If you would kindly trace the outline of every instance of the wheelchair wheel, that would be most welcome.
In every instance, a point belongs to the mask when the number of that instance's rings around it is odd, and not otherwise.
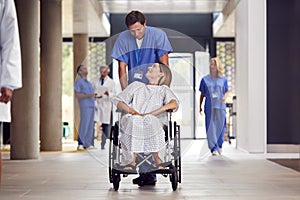
[[[178,184],[178,177],[177,170],[176,170],[170,175],[170,179],[172,186],[173,191],[176,191]]]
[[[174,150],[175,154],[174,157],[174,161],[175,167],[177,171],[177,180],[180,184],[181,182],[181,151],[180,134],[180,127],[175,121],[174,123]]]
[[[112,177],[113,181],[113,186],[116,192],[117,191],[118,191],[121,179],[120,174],[116,173],[114,173]]]
[[[118,142],[119,128],[119,122],[115,122],[115,125],[112,127],[111,131],[110,140],[112,140],[114,145],[117,146],[118,146]]]
[[[114,173],[113,174],[114,161],[116,156],[114,155],[116,154],[115,151],[113,142],[113,138],[114,132],[113,133],[114,127],[112,127],[110,136],[109,145],[109,161],[108,159],[109,167],[108,166],[109,173],[109,177],[110,183],[113,183],[114,177],[113,179]]]

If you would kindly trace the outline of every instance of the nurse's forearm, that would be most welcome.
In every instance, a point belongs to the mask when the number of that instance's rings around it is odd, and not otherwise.
[[[204,94],[202,92],[200,95],[200,108],[201,108],[204,97]]]
[[[122,91],[123,90],[128,86],[127,75],[126,73],[125,75],[124,75],[119,79],[121,87]]]
[[[121,86],[122,90],[124,90],[128,85],[127,77],[127,73],[126,70],[127,64],[121,61],[119,61],[119,67],[118,71],[119,75],[119,79]]]
[[[221,102],[225,102],[229,94],[229,92],[228,92],[224,93],[224,94],[221,100],[223,101]]]
[[[86,94],[75,92],[75,97],[79,99],[88,98],[94,97],[96,95],[92,93],[93,94]]]
[[[164,64],[168,66],[169,66],[169,64],[168,53],[165,54],[159,58],[159,62]]]

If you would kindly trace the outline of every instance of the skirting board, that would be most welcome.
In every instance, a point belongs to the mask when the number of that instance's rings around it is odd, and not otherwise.
[[[267,147],[267,153],[300,153],[300,145],[288,144],[268,144]]]

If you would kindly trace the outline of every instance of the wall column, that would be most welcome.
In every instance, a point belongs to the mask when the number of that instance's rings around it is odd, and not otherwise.
[[[41,119],[40,134],[41,146],[41,150],[52,151],[58,151],[62,150],[62,5],[61,0],[40,0],[41,12],[41,111],[40,115]]]
[[[237,110],[237,147],[245,150],[251,153],[266,153],[267,116],[266,111],[267,110],[266,91],[267,78],[266,49],[266,0],[241,0],[237,6],[236,11],[236,60],[237,72],[236,76]]]
[[[77,77],[77,71],[76,73],[77,68],[80,64],[84,64],[87,65],[88,49],[88,45],[89,43],[88,38],[88,34],[74,34],[73,37],[73,48],[74,54],[73,52],[74,58],[74,83]],[[78,138],[78,133],[80,118],[80,112],[78,103],[76,98],[74,96],[74,140],[77,140]]]
[[[20,89],[15,91],[12,106],[11,142],[11,159],[37,159],[39,156],[39,70],[38,55],[39,57],[38,48],[39,48],[38,41],[39,37],[38,24],[38,1],[34,0],[15,0],[19,24],[20,39],[22,60],[22,73],[23,87]]]

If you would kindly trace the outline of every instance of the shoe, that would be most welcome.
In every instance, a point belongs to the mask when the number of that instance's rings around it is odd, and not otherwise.
[[[219,148],[218,151],[219,155],[223,154],[222,153],[222,148]]]
[[[133,184],[139,184],[141,180],[141,176],[138,177],[132,180]]]
[[[77,148],[77,150],[84,150],[84,149],[83,145],[79,145]]]
[[[212,154],[212,156],[216,156],[217,155],[217,151],[213,151]]]
[[[138,177],[132,180],[133,184],[138,184],[139,186],[150,185],[156,185],[157,180],[153,178],[153,176],[152,175],[147,173],[148,174],[142,174]]]
[[[146,173],[145,176],[144,185],[156,185],[157,180],[149,173]]]
[[[97,148],[91,145],[92,146],[90,146],[87,148],[85,149],[90,150],[97,150]]]
[[[106,148],[103,146],[101,146],[101,149],[104,150]]]
[[[136,170],[135,165],[130,164],[126,164],[128,165],[125,165],[123,169],[128,171],[132,171]]]

